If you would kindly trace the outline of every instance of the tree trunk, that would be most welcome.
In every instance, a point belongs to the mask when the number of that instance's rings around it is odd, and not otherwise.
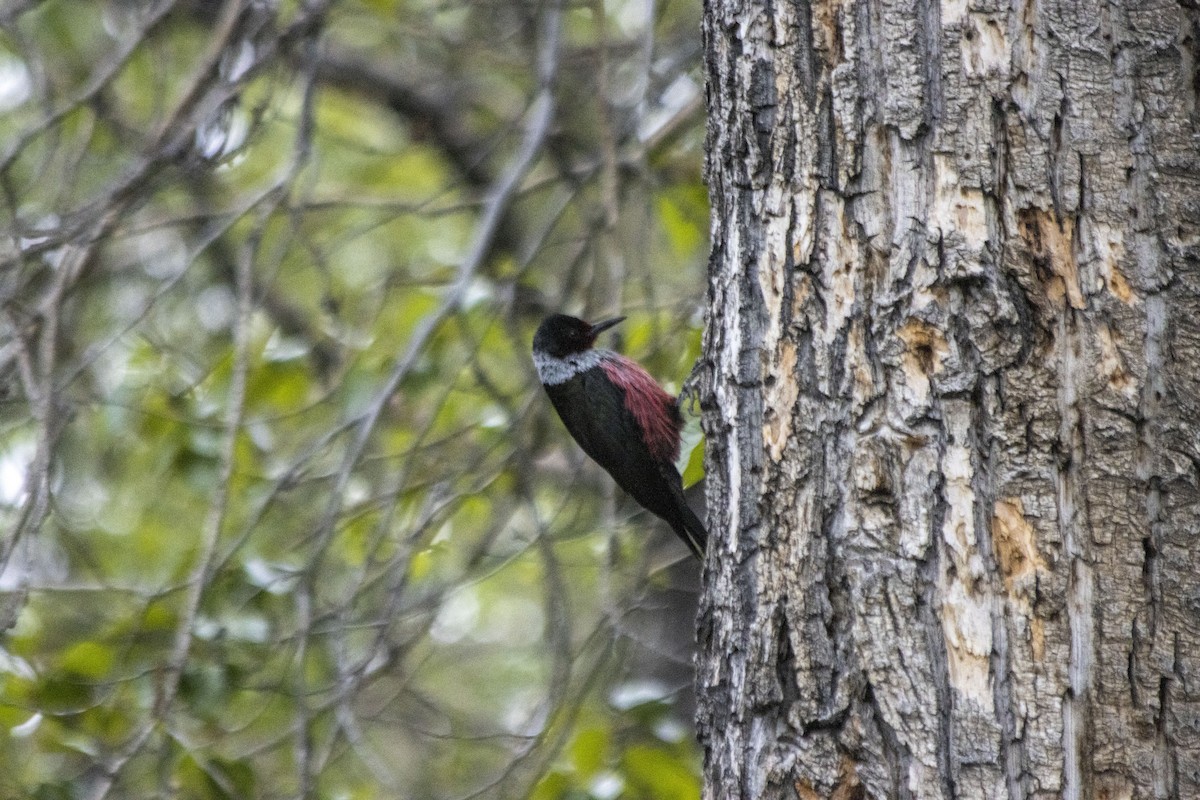
[[[1200,238],[1200,12],[1195,2],[1020,0],[706,1],[705,35],[709,108],[708,175],[714,215],[706,353],[711,545],[700,617],[699,720],[709,798],[1200,798]]]

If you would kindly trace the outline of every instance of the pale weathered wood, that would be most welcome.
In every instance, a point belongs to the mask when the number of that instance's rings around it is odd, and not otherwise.
[[[707,0],[704,27],[709,109],[707,170],[714,216],[706,354],[711,546],[700,619],[699,720],[709,798],[1200,798],[1200,130],[1200,9],[1195,2],[1026,0],[760,2]]]

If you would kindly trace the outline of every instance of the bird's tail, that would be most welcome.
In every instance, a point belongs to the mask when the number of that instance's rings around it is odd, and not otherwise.
[[[685,503],[680,503],[679,524],[673,526],[677,535],[681,538],[697,558],[703,560],[708,538],[707,532],[703,523],[693,510]]]

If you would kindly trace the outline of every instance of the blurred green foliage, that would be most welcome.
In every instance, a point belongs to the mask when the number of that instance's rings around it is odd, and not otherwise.
[[[449,4],[412,1],[237,3],[52,0],[0,8],[0,385],[0,556],[0,797],[666,798],[698,796],[698,757],[691,730],[688,590],[695,571],[667,530],[627,502],[575,448],[541,396],[527,351],[534,327],[549,310],[629,314],[615,342],[678,392],[698,356],[707,220],[701,163],[698,6],[677,0],[551,6],[514,0]],[[538,58],[550,55],[555,114],[475,266],[463,269],[501,178],[529,135],[529,107],[538,90]],[[690,484],[703,467],[694,434],[684,454]]]

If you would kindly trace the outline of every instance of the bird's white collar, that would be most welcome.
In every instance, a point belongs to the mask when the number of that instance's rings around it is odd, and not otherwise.
[[[599,366],[614,356],[611,351],[600,349],[590,349],[585,351],[571,354],[562,358],[555,357],[543,351],[535,351],[533,355],[534,363],[541,381],[544,385],[558,385],[568,381],[580,373]]]

